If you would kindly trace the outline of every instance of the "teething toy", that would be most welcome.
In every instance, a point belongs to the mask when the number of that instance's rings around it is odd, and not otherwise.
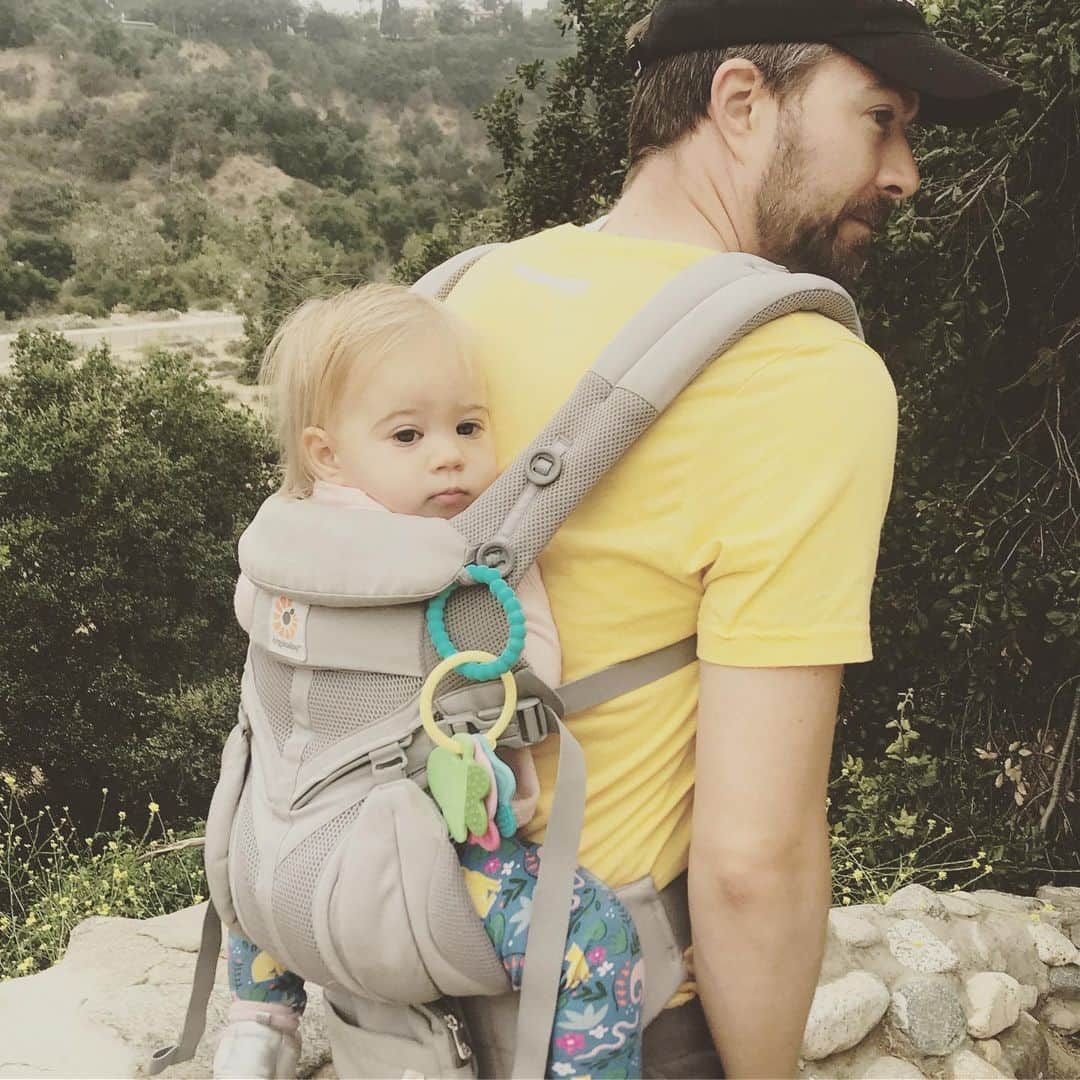
[[[518,826],[511,804],[516,791],[516,778],[512,770],[495,752],[486,740],[479,740],[478,745],[483,755],[491,766],[495,777],[497,805],[494,817],[495,823],[501,836],[510,837],[516,833]]]
[[[487,829],[482,835],[471,831],[467,842],[480,846],[483,850],[491,852],[497,849],[501,841],[501,837],[495,822],[495,816],[497,808],[497,784],[494,772],[487,756],[482,750],[478,749],[475,753],[475,759],[485,770],[489,777],[490,785],[485,801],[485,811],[488,821]],[[486,740],[475,740],[476,747],[480,748],[486,744]]]
[[[494,568],[469,563],[464,569],[476,582],[485,584],[506,613],[509,626],[508,642],[500,655],[485,663],[466,663],[460,670],[462,675],[473,681],[487,681],[508,672],[521,655],[525,644],[526,628],[524,612],[512,589]],[[455,582],[428,603],[426,617],[429,634],[438,654],[445,659],[460,655],[445,627],[444,616],[447,600],[460,586]]]
[[[438,684],[447,673],[471,662],[488,662],[495,659],[492,654],[481,650],[468,650],[443,659],[430,673],[421,691],[418,706],[421,720],[425,731],[436,745],[453,753],[461,754],[459,746],[438,728],[434,719],[433,705],[435,690]],[[503,685],[505,696],[502,710],[494,725],[483,736],[493,747],[509,724],[517,704],[517,685],[510,672],[504,672],[498,676]]]
[[[472,737],[459,733],[452,740],[458,748],[456,752],[437,746],[429,756],[427,763],[428,786],[446,821],[450,834],[457,843],[464,843],[471,832],[481,835],[488,830],[488,819],[484,803],[490,785],[489,774],[473,757],[475,748]]]

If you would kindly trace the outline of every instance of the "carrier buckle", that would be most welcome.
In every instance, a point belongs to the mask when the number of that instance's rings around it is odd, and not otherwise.
[[[519,737],[524,745],[532,745],[541,741],[549,734],[546,709],[540,699],[535,697],[520,698],[515,711],[515,720]],[[475,715],[478,720],[490,726],[497,718],[501,710],[497,708],[477,710]]]
[[[405,777],[408,759],[404,749],[400,744],[395,742],[387,746],[378,748],[370,752],[368,756],[370,762],[373,778],[381,782]]]

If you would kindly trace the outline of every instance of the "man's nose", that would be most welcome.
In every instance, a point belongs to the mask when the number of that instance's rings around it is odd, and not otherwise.
[[[918,189],[920,182],[920,174],[907,137],[904,135],[889,141],[882,167],[878,180],[880,188],[897,201],[911,197]]]

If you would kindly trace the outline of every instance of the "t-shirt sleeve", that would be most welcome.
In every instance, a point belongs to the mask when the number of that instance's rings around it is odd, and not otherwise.
[[[700,469],[695,469],[688,501],[695,507],[690,517],[704,589],[698,618],[699,656],[708,662],[734,666],[792,666],[855,663],[872,659],[869,614],[881,529],[892,483],[897,431],[896,389],[880,357],[856,338],[833,334],[820,343],[782,353],[747,377],[722,412],[723,422],[706,434]]]

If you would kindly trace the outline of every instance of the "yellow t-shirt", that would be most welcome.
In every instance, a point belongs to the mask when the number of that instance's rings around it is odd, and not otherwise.
[[[782,666],[852,663],[870,659],[869,603],[881,527],[892,479],[897,417],[895,388],[879,356],[842,326],[818,314],[798,313],[773,321],[744,338],[690,384],[573,512],[538,559],[562,643],[564,682],[699,633],[698,656],[717,665]],[[675,274],[713,252],[695,246],[622,237],[565,225],[516,242],[483,258],[454,289],[447,302],[473,327],[488,380],[499,469],[534,438],[612,337]],[[587,805],[579,861],[614,888],[650,873],[661,889],[687,866],[690,839],[698,672],[692,665],[662,680],[569,719],[588,765]],[[525,838],[541,840],[548,817],[557,757],[556,738],[534,749],[543,795]]]

